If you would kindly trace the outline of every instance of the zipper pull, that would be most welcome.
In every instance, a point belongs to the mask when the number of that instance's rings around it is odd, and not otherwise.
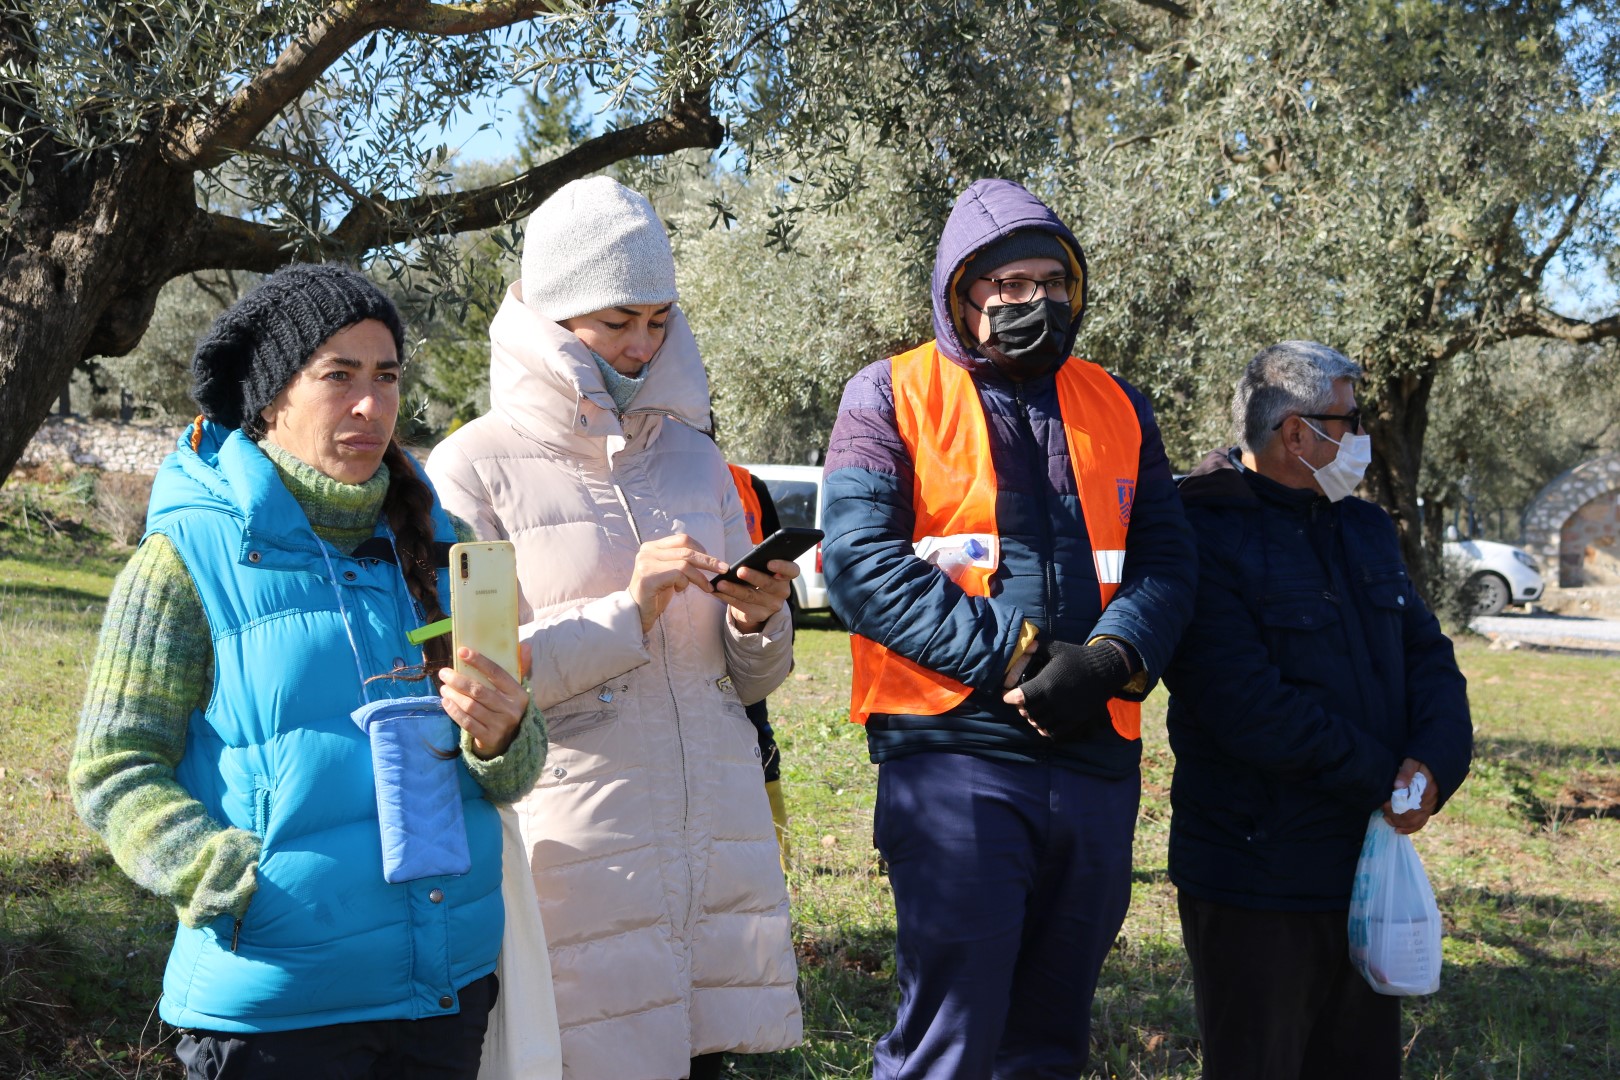
[[[242,918],[234,918],[233,932],[231,944],[231,952],[236,954],[238,946],[240,931],[242,924]]]

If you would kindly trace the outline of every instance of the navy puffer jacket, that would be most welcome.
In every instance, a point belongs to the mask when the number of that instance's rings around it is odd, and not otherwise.
[[[930,749],[1020,760],[1052,760],[1094,774],[1115,777],[1135,775],[1141,746],[1108,730],[1086,741],[1056,744],[1036,732],[1001,699],[1003,675],[1012,657],[1023,620],[1032,620],[1046,637],[1080,644],[1101,633],[1127,640],[1145,663],[1149,688],[1165,667],[1190,613],[1197,558],[1151,409],[1143,395],[1121,381],[1141,423],[1142,441],[1122,585],[1104,612],[1052,375],[1015,384],[960,340],[950,314],[949,282],[974,251],[1020,228],[1050,230],[1078,252],[1075,237],[1044,204],[1015,183],[979,180],[960,200],[943,231],[933,278],[935,332],[940,353],[971,372],[986,416],[996,477],[1001,559],[987,598],[971,597],[912,553],[912,462],[896,428],[889,360],[870,364],[848,383],[830,443],[827,463],[824,562],[833,608],[850,629],[974,689],[969,699],[943,716],[873,715],[867,725],[871,757],[878,762]]]
[[[1171,691],[1168,726],[1175,757],[1169,867],[1175,885],[1200,899],[1247,908],[1308,911],[1345,910],[1369,816],[1390,797],[1396,771],[1407,756],[1429,766],[1442,806],[1465,778],[1471,761],[1472,730],[1464,678],[1456,666],[1453,647],[1407,577],[1393,523],[1380,507],[1353,497],[1332,503],[1314,491],[1289,488],[1241,468],[1234,451],[1211,453],[1180,487],[1201,550],[1197,609],[1164,680]]]

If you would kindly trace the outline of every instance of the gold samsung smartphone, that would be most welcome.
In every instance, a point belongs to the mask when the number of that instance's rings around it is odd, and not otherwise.
[[[514,545],[507,541],[456,543],[450,549],[452,644],[455,670],[486,682],[483,676],[459,657],[460,646],[466,646],[498,663],[515,679],[521,679],[518,644],[518,590]]]

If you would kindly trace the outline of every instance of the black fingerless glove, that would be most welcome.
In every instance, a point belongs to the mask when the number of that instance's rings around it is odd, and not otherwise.
[[[1059,742],[1085,738],[1111,725],[1107,702],[1122,689],[1131,676],[1130,665],[1117,647],[1104,640],[1088,646],[1040,639],[1019,684],[1025,695],[1025,709],[1036,724]]]

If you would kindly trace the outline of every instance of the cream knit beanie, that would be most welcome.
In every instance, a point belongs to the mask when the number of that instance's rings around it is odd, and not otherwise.
[[[648,199],[608,177],[599,176],[574,181],[562,187],[533,212],[526,226],[522,257],[522,288],[525,305],[553,322],[615,306],[672,303],[677,297],[674,262],[668,235]]]

